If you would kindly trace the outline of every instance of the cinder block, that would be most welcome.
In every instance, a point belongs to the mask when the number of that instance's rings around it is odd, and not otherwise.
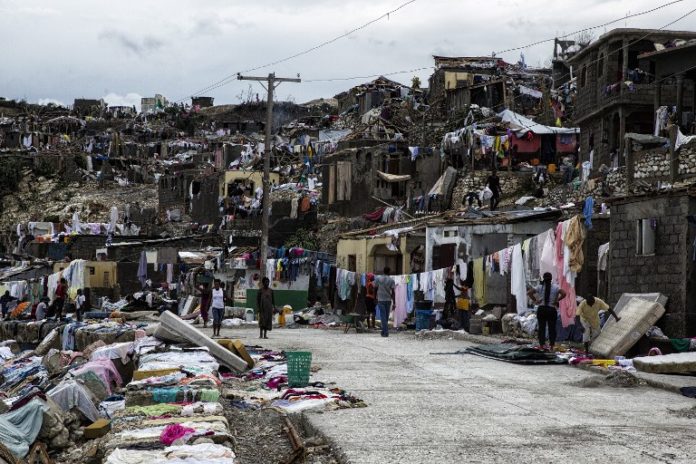
[[[94,422],[90,425],[84,428],[83,436],[87,439],[95,439],[101,437],[105,435],[110,431],[110,427],[111,421],[106,419],[101,418]]]

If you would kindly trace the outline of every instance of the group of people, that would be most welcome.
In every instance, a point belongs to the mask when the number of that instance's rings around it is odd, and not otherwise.
[[[33,318],[38,321],[48,318],[54,318],[59,321],[63,316],[64,311],[68,310],[68,304],[69,297],[68,292],[69,288],[66,279],[61,278],[55,290],[54,298],[52,302],[47,296],[42,297],[34,307],[32,313]],[[72,303],[74,308],[76,321],[81,321],[85,312],[89,309],[89,304],[86,293],[82,289],[78,289]],[[10,292],[6,291],[0,298],[0,306],[3,321],[8,319],[14,302],[19,302],[19,298],[11,296]]]
[[[550,273],[544,273],[542,282],[536,287],[528,290],[528,296],[537,306],[538,334],[539,347],[543,349],[553,349],[556,341],[556,327],[559,302],[567,296],[566,292],[552,282],[553,278]],[[590,294],[578,306],[576,313],[583,327],[583,341],[585,350],[589,351],[590,343],[599,336],[601,329],[599,311],[607,311],[617,321],[621,320],[605,301]],[[546,339],[547,329],[549,345],[546,345]]]
[[[566,292],[553,282],[553,276],[549,273],[545,273],[540,284],[528,290],[528,297],[537,306],[538,334],[539,347],[543,349],[553,349],[556,342],[556,329],[559,302],[567,296]],[[390,277],[391,273],[390,267],[386,267],[381,275],[368,274],[367,279],[365,297],[367,312],[367,325],[370,330],[376,328],[375,317],[379,317],[382,337],[389,337],[388,327],[390,312],[395,302],[395,281]],[[585,350],[589,351],[590,343],[598,337],[601,331],[599,312],[606,311],[618,322],[620,319],[607,303],[593,295],[588,295],[578,306],[576,314],[580,317],[580,321],[583,327],[583,341]],[[469,327],[468,295],[469,289],[464,285],[456,285],[453,275],[449,275],[445,281],[445,302],[443,310],[443,319],[447,320],[454,317],[454,313],[459,313],[461,327],[468,331]],[[460,309],[457,299],[464,299]],[[461,293],[458,298],[455,289]],[[547,345],[547,331],[549,344]]]
[[[493,169],[487,179],[486,184],[483,190],[479,192],[471,191],[466,194],[463,200],[463,205],[472,208],[477,204],[480,209],[483,205],[483,201],[486,200],[490,201],[489,207],[491,211],[496,210],[499,204],[502,193],[501,180],[497,173],[497,170]]]
[[[382,275],[375,277],[374,274],[368,274],[367,279],[365,297],[365,303],[367,310],[367,322],[368,328],[376,328],[375,319],[376,314],[379,314],[381,330],[381,337],[389,337],[388,323],[390,312],[395,300],[395,281],[390,277],[391,271],[390,267],[385,267]]]
[[[215,279],[212,287],[206,282],[199,285],[197,289],[200,299],[200,314],[203,321],[204,329],[208,324],[210,313],[212,313],[212,320],[213,336],[220,336],[220,330],[222,326],[222,321],[224,317],[226,298],[224,290],[219,279]]]
[[[225,309],[226,303],[231,303],[225,292],[220,279],[214,279],[212,289],[207,282],[200,284],[197,288],[197,292],[200,298],[200,315],[203,321],[203,328],[207,327],[212,312],[212,321],[213,337],[219,337],[222,326],[222,321],[225,315]],[[275,299],[273,291],[270,287],[270,280],[266,277],[264,277],[257,296],[257,307],[259,312],[259,316],[258,320],[260,333],[259,338],[264,339],[268,339],[268,331],[272,331],[273,315],[276,311]]]

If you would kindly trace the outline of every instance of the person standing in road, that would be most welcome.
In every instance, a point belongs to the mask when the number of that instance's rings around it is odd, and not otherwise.
[[[445,302],[443,310],[443,316],[444,320],[454,317],[455,312],[456,308],[456,302],[455,287],[460,293],[466,290],[459,286],[454,283],[454,278],[451,272],[450,272],[445,281],[444,286],[445,298]]]
[[[274,293],[270,286],[270,281],[266,276],[262,280],[262,286],[257,296],[257,306],[259,313],[259,324],[260,334],[259,338],[268,339],[267,332],[272,330],[273,314],[275,306]]]
[[[579,304],[576,313],[579,317],[584,329],[583,336],[583,342],[585,347],[585,351],[589,352],[590,343],[599,336],[601,329],[600,324],[599,311],[606,310],[618,322],[620,319],[607,303],[591,294]]]
[[[211,294],[211,308],[213,319],[213,336],[220,336],[221,324],[224,316],[225,308],[225,304],[224,289],[221,287],[219,279],[215,279],[213,288]]]
[[[6,319],[9,312],[9,306],[11,302],[19,300],[11,295],[9,291],[5,291],[4,295],[0,296],[0,303],[2,314],[2,319]]]
[[[55,293],[55,297],[53,303],[55,314],[56,320],[60,320],[62,316],[62,311],[63,311],[68,290],[66,278],[61,278],[59,283],[56,288]]]
[[[78,322],[82,321],[82,317],[83,313],[86,309],[86,297],[83,293],[83,289],[78,289],[77,294],[75,298],[75,302],[76,318]]]
[[[389,267],[385,267],[383,275],[379,276],[375,279],[375,283],[377,300],[376,308],[380,315],[381,327],[381,337],[389,337],[389,330],[388,325],[390,312],[392,305],[395,300],[395,282],[390,276],[391,271]]]
[[[203,327],[206,329],[209,318],[209,311],[211,304],[212,293],[209,287],[209,283],[202,283],[198,288],[200,295],[200,313],[203,320]]]
[[[375,321],[376,297],[376,290],[374,281],[375,277],[374,274],[370,273],[367,276],[365,300],[366,309],[367,315],[367,323],[368,329],[372,329],[376,328]]]
[[[556,325],[558,313],[558,307],[559,301],[566,297],[566,293],[552,282],[553,276],[548,272],[544,273],[542,282],[536,288],[528,290],[528,295],[538,306],[537,312],[538,326],[538,338],[540,347],[545,349],[546,337],[546,331],[548,326],[550,349],[553,350],[556,339]]]

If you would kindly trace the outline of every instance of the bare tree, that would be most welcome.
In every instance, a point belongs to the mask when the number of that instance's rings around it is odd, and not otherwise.
[[[594,39],[594,33],[588,30],[581,32],[577,35],[576,42],[581,48],[584,48],[588,46]]]

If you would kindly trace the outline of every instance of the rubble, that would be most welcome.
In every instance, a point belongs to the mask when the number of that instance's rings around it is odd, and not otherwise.
[[[327,387],[314,379],[308,389],[288,387],[288,371],[285,354],[242,345],[234,340],[213,340],[166,311],[158,322],[194,343],[172,344],[144,334],[155,330],[131,329],[156,325],[137,321],[125,323],[106,322],[81,324],[68,322],[53,330],[54,338],[42,357],[33,356],[37,351],[12,352],[13,342],[7,342],[1,370],[4,404],[12,405],[38,394],[34,402],[43,408],[36,432],[38,441],[47,445],[50,455],[58,462],[131,462],[135,455],[140,459],[143,446],[152,460],[175,456],[192,456],[224,459],[228,462],[258,462],[288,456],[293,450],[286,439],[277,438],[280,427],[273,429],[281,418],[276,411],[283,411],[283,415],[308,410],[365,407],[361,401],[336,388]],[[331,448],[315,437],[305,449],[318,462],[335,462]],[[34,440],[16,449],[22,458]],[[264,446],[258,446],[258,438],[265,435],[269,437]],[[127,341],[120,341],[127,332],[136,335]],[[0,434],[6,433],[2,421],[0,413]],[[245,361],[237,358],[230,349],[245,357]],[[304,429],[296,424],[296,428],[304,435]],[[225,365],[233,366],[236,370],[230,371]]]
[[[614,371],[604,376],[591,376],[572,384],[574,386],[585,388],[597,388],[606,386],[614,388],[633,388],[645,385],[645,382],[640,379],[630,372],[624,371]]]

